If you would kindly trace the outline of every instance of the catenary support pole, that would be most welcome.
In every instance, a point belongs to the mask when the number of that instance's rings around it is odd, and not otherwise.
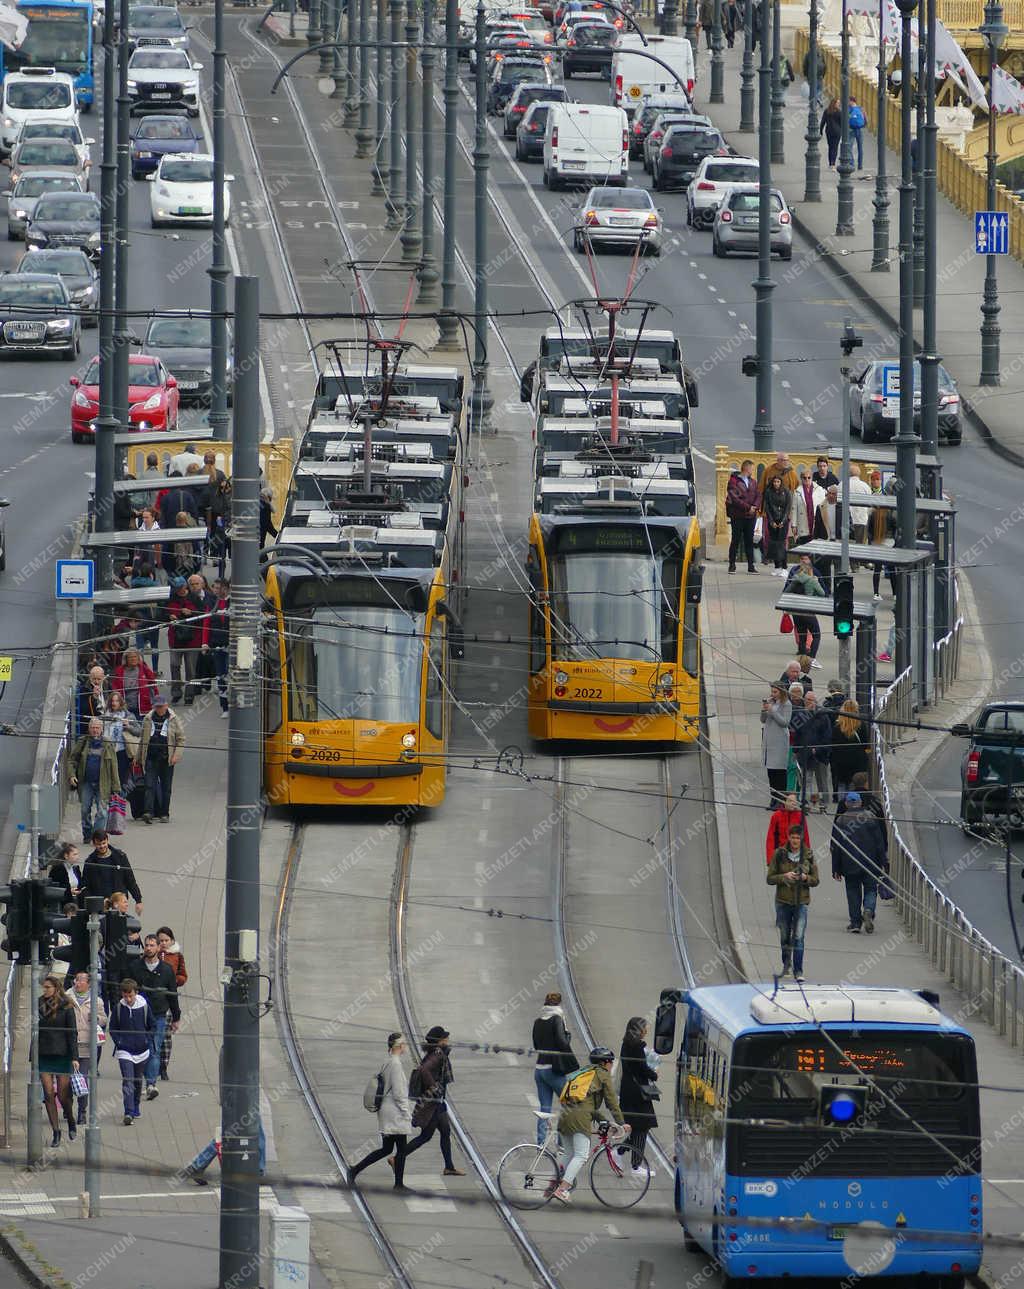
[[[423,41],[421,54],[423,143],[422,148],[421,260],[418,301],[421,306],[432,306],[437,303],[439,279],[436,262],[435,222],[436,178],[436,116],[434,94],[436,56],[433,0],[427,0],[423,7]]]
[[[913,284],[915,309],[923,306],[925,271],[924,222],[924,135],[925,83],[927,77],[926,58],[925,12],[922,0],[920,0],[918,11],[918,55],[916,85],[914,100],[916,154],[914,160],[915,201],[914,206],[914,265]]]
[[[38,940],[33,936],[31,942],[29,1007],[30,1011],[30,1059],[28,1064],[27,1111],[27,1161],[30,1166],[43,1158],[42,1105],[40,1099],[39,1046],[40,957]],[[30,879],[35,879],[39,870],[39,785],[33,781],[29,786]]]
[[[753,0],[746,0],[744,5],[743,28],[743,49],[741,69],[740,100],[740,113],[739,132],[750,133],[755,132],[754,108],[755,100],[754,85],[755,77],[753,51],[754,41],[753,12]]]
[[[679,0],[664,0],[662,19],[662,34],[666,36],[678,36],[678,11]],[[687,36],[694,48],[694,56],[696,59],[696,43],[694,34],[687,30]],[[686,0],[688,13],[691,5],[695,6],[695,0]]]
[[[116,145],[117,159],[117,190],[115,212],[116,223],[113,353],[114,383],[114,415],[119,426],[127,426],[129,409],[129,360],[130,344],[127,321],[128,297],[128,258],[129,198],[132,186],[130,174],[130,102],[128,94],[128,63],[130,56],[128,41],[129,0],[120,0],[117,54]]]
[[[807,60],[808,108],[805,162],[805,183],[804,202],[820,203],[822,199],[820,180],[820,154],[819,57],[818,35],[819,27],[818,0],[809,0],[809,40]]]
[[[879,47],[877,67],[876,106],[877,161],[872,229],[873,238],[871,272],[890,272],[890,244],[889,200],[887,169],[887,124],[888,102],[886,79],[887,60],[886,55],[886,43],[883,36],[886,6],[886,0],[879,0]]]
[[[211,241],[211,262],[209,266],[211,322],[211,385],[209,423],[215,440],[226,440],[229,432],[228,409],[228,325],[227,321],[229,268],[227,257],[225,206],[225,167],[226,53],[224,33],[224,0],[215,0],[214,18],[212,141],[213,163],[213,223]]]
[[[986,268],[981,309],[983,320],[981,327],[981,366],[979,386],[997,386],[1001,384],[1000,361],[1001,330],[998,321],[1000,311],[997,277],[997,256],[989,252],[986,256]],[[987,206],[990,211],[996,210],[997,176],[997,160],[996,112],[993,106],[993,89],[999,58],[999,50],[1007,35],[1007,29],[1003,21],[1003,5],[996,2],[985,6],[985,21],[981,30],[988,44],[989,62],[989,100],[988,145],[986,156],[987,194]]]
[[[96,529],[100,533],[114,531],[113,490],[115,467],[114,436],[118,428],[114,408],[114,346],[116,227],[116,194],[117,182],[115,97],[116,85],[115,49],[115,7],[112,2],[105,7],[103,35],[103,88],[102,111],[100,302],[99,335],[99,406],[95,432],[95,489]],[[97,584],[99,589],[110,589],[112,584],[113,557],[109,551],[102,550],[97,562]]]
[[[929,76],[926,83],[925,120],[922,144],[923,152],[924,238],[924,286],[922,332],[922,351],[919,357],[921,372],[921,404],[922,450],[925,455],[938,455],[938,369],[940,357],[937,351],[937,150],[936,93],[935,76]],[[936,0],[926,0],[927,17],[926,34],[926,65],[934,69],[936,57]],[[941,497],[941,472],[929,469],[923,481],[925,494],[932,497]]]
[[[336,38],[336,0],[321,0],[321,19],[323,47],[319,50],[319,72],[321,77],[326,78],[331,76],[335,60],[335,51],[332,43]]]
[[[371,155],[370,146],[373,137],[370,130],[370,83],[369,12],[370,0],[358,0],[358,27],[360,47],[359,55],[358,94],[358,123],[355,135],[357,159],[365,159]]]
[[[761,0],[760,62],[758,75],[759,149],[759,203],[758,276],[754,283],[755,301],[757,370],[756,375],[756,401],[754,427],[754,446],[756,451],[771,451],[774,439],[772,417],[773,341],[772,293],[775,285],[771,278],[771,255],[770,251],[772,163],[770,131],[772,67],[771,63],[770,16],[768,0]]]
[[[312,46],[319,44],[323,38],[323,29],[321,23],[321,0],[309,0],[309,8],[307,34],[307,45]]]
[[[850,236],[854,235],[852,172],[853,174],[852,141],[849,119],[850,111],[850,48],[849,17],[845,0],[843,0],[841,14],[841,93],[840,97],[841,125],[840,145],[837,170],[838,174],[836,236]]]
[[[341,105],[332,119],[343,126],[347,124],[347,110],[348,98],[346,86],[347,78],[343,60],[342,40],[342,0],[330,0],[330,25],[333,44],[330,52],[331,62],[330,76],[333,82],[333,87],[330,98]]]
[[[714,0],[713,13],[713,23],[711,35],[711,68],[709,102],[717,104],[724,103],[724,63],[722,26],[723,8],[723,0]]]
[[[101,1166],[101,1132],[99,1119],[98,1046],[98,1028],[96,1021],[99,1010],[99,943],[100,917],[103,911],[103,896],[87,896],[85,901],[89,939],[90,1005],[91,1025],[89,1039],[89,1095],[85,1133],[85,1188],[89,1198],[89,1217],[93,1219],[101,1216],[100,1172]]]
[[[487,237],[489,152],[487,138],[486,10],[482,0],[478,0],[475,35],[476,43],[475,107],[476,115],[473,157],[474,171],[474,282],[475,346],[472,403],[472,425],[478,436],[489,429],[489,413],[493,402],[488,387],[488,241]]]
[[[850,571],[850,453],[851,449],[850,412],[850,368],[849,357],[845,353],[840,370],[842,433],[841,524],[840,535],[841,548],[840,561],[840,572],[848,575]],[[851,643],[849,637],[841,637],[838,643],[838,658],[839,678],[847,697],[852,693],[851,680]]]
[[[781,165],[785,164],[785,139],[783,109],[784,95],[782,78],[781,0],[762,0],[764,7],[770,3],[772,17],[771,48],[772,53],[771,104],[770,136],[771,140],[771,163]]]
[[[346,73],[346,94],[344,124],[346,128],[355,128],[359,120],[359,84],[360,66],[368,57],[368,51],[359,48],[359,43],[363,38],[358,27],[358,17],[356,9],[359,0],[339,0],[339,4],[344,4],[346,38],[347,42]]]
[[[406,200],[403,226],[400,238],[403,262],[410,264],[418,263],[421,241],[418,225],[419,207],[417,196],[419,182],[416,145],[421,126],[417,116],[417,47],[419,32],[417,17],[417,0],[407,0],[405,31],[407,47],[404,52],[405,80],[405,114]]]
[[[460,347],[458,322],[455,316],[456,282],[456,171],[458,148],[457,132],[459,95],[458,70],[459,0],[446,0],[445,13],[445,41],[446,45],[444,95],[445,110],[444,125],[444,169],[443,212],[444,224],[442,258],[442,306],[439,322],[438,349],[453,350]]]
[[[376,0],[376,37],[377,45],[375,71],[376,77],[374,96],[376,105],[375,120],[375,141],[373,149],[372,184],[372,195],[388,198],[386,209],[390,215],[391,207],[387,191],[388,167],[388,53],[385,47],[387,36],[387,10],[388,0]]]
[[[403,228],[406,213],[403,192],[402,150],[401,139],[403,126],[402,109],[402,91],[404,64],[404,52],[397,48],[402,39],[402,0],[388,0],[392,49],[388,51],[389,69],[390,129],[388,187],[390,206],[386,225],[390,230]]]
[[[257,1289],[260,1284],[259,1141],[260,1042],[258,953],[261,796],[261,735],[258,673],[260,612],[259,547],[259,286],[257,278],[242,276],[235,283],[235,369],[237,374],[232,465],[232,585],[229,652],[229,742],[225,895],[225,969],[231,976],[224,988],[223,1057],[221,1083],[222,1127],[222,1168],[220,1228],[220,1289]]]

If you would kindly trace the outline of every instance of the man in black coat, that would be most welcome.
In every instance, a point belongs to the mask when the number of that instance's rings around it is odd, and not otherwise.
[[[845,799],[846,810],[836,818],[832,829],[831,847],[833,878],[845,882],[849,914],[848,932],[859,933],[862,926],[867,933],[873,933],[878,884],[887,867],[887,847],[885,833],[881,823],[874,813],[865,809],[859,792],[848,792]]]
[[[117,891],[125,891],[135,902],[136,915],[141,915],[143,907],[141,892],[128,858],[125,852],[110,845],[108,833],[104,830],[95,830],[92,836],[94,848],[86,858],[82,871],[81,897],[92,895],[108,899]]]
[[[155,1023],[155,1032],[149,1060],[146,1064],[145,1074],[147,1101],[159,1096],[156,1084],[160,1069],[160,1054],[168,1023],[173,1033],[177,1031],[181,1016],[175,974],[171,965],[160,958],[158,941],[156,935],[146,935],[143,944],[143,959],[132,967],[132,975],[139,987],[139,992],[149,1004]]]

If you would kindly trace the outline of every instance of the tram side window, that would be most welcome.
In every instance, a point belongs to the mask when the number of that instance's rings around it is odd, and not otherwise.
[[[671,663],[675,661],[678,626],[678,612],[682,566],[680,560],[670,558],[663,561],[661,572],[662,587],[661,608],[661,652],[663,660]]]
[[[531,673],[536,673],[542,670],[545,664],[546,658],[544,623],[544,616],[536,603],[531,600],[529,612],[530,620],[530,667]]]
[[[684,606],[683,617],[683,633],[682,666],[689,675],[697,676],[699,668],[699,604],[686,602]]]
[[[704,1109],[704,1091],[706,1086],[708,1053],[706,1041],[702,1033],[695,1030],[688,1033],[687,1042],[687,1090],[685,1104],[686,1119],[696,1128],[702,1123]]]
[[[430,632],[425,714],[425,720],[428,731],[437,738],[443,738],[443,683],[445,660],[443,623],[440,619],[435,619]]]
[[[275,629],[267,629],[263,635],[263,712],[264,732],[270,734],[281,726],[283,709],[278,636]]]
[[[310,637],[314,626],[308,618],[293,618],[288,620],[288,629],[290,634],[289,669],[291,679],[290,700],[290,713],[292,719],[300,721],[313,721],[317,719],[317,693],[316,660]]]

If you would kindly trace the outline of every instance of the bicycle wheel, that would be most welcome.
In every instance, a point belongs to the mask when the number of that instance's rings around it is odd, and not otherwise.
[[[646,1193],[650,1185],[651,1171],[647,1160],[642,1156],[638,1170],[632,1168],[632,1156],[628,1148],[620,1156],[614,1148],[601,1148],[592,1160],[590,1168],[590,1182],[592,1191],[601,1203],[610,1208],[626,1209],[638,1203]]]
[[[555,1156],[543,1147],[528,1143],[522,1143],[509,1149],[500,1161],[497,1171],[497,1184],[504,1199],[513,1207],[519,1209],[534,1209],[542,1207],[550,1198],[551,1192],[560,1180],[562,1170]]]

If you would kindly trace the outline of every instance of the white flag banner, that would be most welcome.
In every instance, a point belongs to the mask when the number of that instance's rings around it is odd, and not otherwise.
[[[964,91],[975,106],[987,107],[987,98],[984,87],[977,74],[955,39],[949,32],[941,21],[936,21],[936,73],[941,76],[950,75]]]
[[[13,50],[18,49],[24,39],[28,29],[28,21],[24,14],[20,13],[12,6],[0,3],[0,41],[5,46]]]
[[[998,114],[1024,114],[1024,86],[1001,67],[997,65],[994,69],[994,76],[992,88],[992,109]]]

